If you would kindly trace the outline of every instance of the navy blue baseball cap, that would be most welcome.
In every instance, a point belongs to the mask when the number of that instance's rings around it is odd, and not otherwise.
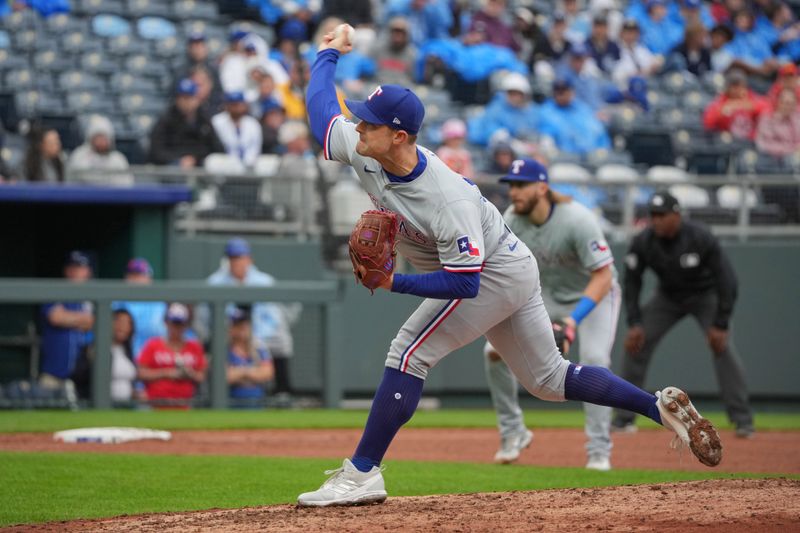
[[[499,182],[503,183],[518,182],[540,182],[549,183],[549,178],[546,167],[536,160],[527,158],[513,160],[507,175],[500,178]]]
[[[236,237],[238,238],[231,238],[227,243],[225,249],[225,255],[229,257],[249,256],[251,253],[251,249],[249,243],[245,239]]]
[[[188,35],[187,40],[187,41],[191,43],[198,42],[205,42],[206,40],[206,36],[203,32],[197,31],[193,31]]]
[[[198,87],[195,82],[188,78],[183,78],[178,84],[176,93],[179,95],[183,95],[192,96],[196,95]]]
[[[178,324],[188,324],[190,317],[190,313],[188,307],[181,303],[174,302],[169,305],[165,314],[165,321]]]
[[[224,94],[224,99],[226,103],[240,103],[246,101],[244,93],[240,91],[235,91],[233,92],[228,92]]]
[[[237,323],[245,321],[250,321],[251,315],[250,309],[245,307],[239,306],[233,306],[227,310],[227,315],[229,319],[232,323]]]
[[[345,99],[345,103],[348,109],[359,119],[372,124],[386,125],[394,129],[405,131],[411,135],[415,135],[419,132],[424,116],[424,107],[420,99],[410,89],[397,85],[381,85],[376,88],[365,101],[357,101]]]
[[[83,266],[87,267],[90,266],[90,260],[87,254],[79,250],[73,250],[68,253],[65,259],[64,266]]]

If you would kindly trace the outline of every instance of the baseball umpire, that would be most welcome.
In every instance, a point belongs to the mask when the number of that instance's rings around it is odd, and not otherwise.
[[[743,368],[730,335],[730,320],[737,294],[737,281],[732,267],[717,240],[704,226],[682,218],[678,200],[667,192],[657,192],[650,198],[648,207],[652,224],[634,238],[625,259],[624,297],[629,328],[624,343],[626,355],[623,359],[621,375],[627,380],[639,386],[644,384],[647,368],[656,347],[663,336],[677,323],[688,315],[693,316],[705,333],[713,355],[714,365],[728,417],[736,425],[736,435],[745,438],[752,436],[754,431],[752,410],[749,403]],[[659,281],[658,289],[643,309],[639,304],[643,273],[649,267],[654,271]],[[615,431],[635,432],[634,413],[617,410],[612,426]]]
[[[306,99],[311,128],[327,158],[351,165],[377,209],[363,215],[349,241],[355,275],[366,287],[416,295],[425,298],[399,330],[388,351],[382,380],[375,394],[362,437],[356,449],[319,489],[297,496],[301,506],[351,505],[386,500],[382,460],[398,430],[415,414],[428,371],[451,352],[485,335],[501,354],[521,384],[535,396],[552,401],[576,400],[632,410],[672,429],[703,463],[715,467],[722,458],[722,447],[716,429],[698,414],[685,392],[670,386],[654,395],[633,386],[602,367],[572,364],[561,357],[555,342],[552,325],[542,302],[536,261],[530,251],[505,224],[497,208],[482,196],[477,186],[448,168],[433,152],[416,144],[425,109],[418,96],[404,86],[379,85],[365,101],[344,101],[351,112],[361,120],[357,125],[343,117],[335,93],[334,76],[339,56],[352,50],[349,26],[324,36],[311,72]],[[394,274],[394,244],[417,270],[419,274]]]

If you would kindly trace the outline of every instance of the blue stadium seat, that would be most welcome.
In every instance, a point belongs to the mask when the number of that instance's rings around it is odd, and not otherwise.
[[[0,30],[0,49],[7,49],[11,48],[11,38],[8,32],[4,30]]]
[[[133,35],[123,35],[112,38],[108,41],[108,52],[113,56],[128,56],[138,54],[147,54],[149,50],[147,43],[138,39]]]
[[[149,135],[152,128],[158,120],[158,116],[151,114],[138,113],[136,114],[131,114],[129,118],[131,128],[141,135]]]
[[[154,40],[163,39],[169,37],[173,37],[177,35],[177,28],[172,22],[162,17],[142,17],[137,22],[137,32],[140,37],[150,40]]]
[[[11,35],[11,48],[17,53],[28,53],[37,50],[39,37],[36,30],[31,29],[27,29],[19,31]]]
[[[34,118],[46,113],[56,113],[63,112],[63,103],[61,99],[36,90],[17,92],[14,97],[14,101],[19,118]]]
[[[219,12],[216,4],[199,0],[177,0],[172,7],[176,18],[180,19],[193,18],[212,21],[219,19]]]
[[[77,30],[66,32],[61,39],[61,47],[65,52],[74,53],[99,52],[103,52],[103,43],[90,33],[84,31]]]
[[[105,14],[100,14],[92,18],[91,24],[93,33],[98,36],[109,38],[130,34],[132,30],[130,23],[119,15]]]
[[[76,14],[94,15],[101,14],[109,14],[122,16],[125,15],[125,8],[123,2],[120,0],[73,0],[74,5],[73,8]]]
[[[101,92],[105,91],[105,84],[102,79],[94,75],[82,72],[81,70],[72,70],[61,73],[58,77],[59,86],[62,90],[70,92],[77,91],[90,91]]]
[[[45,71],[58,72],[68,70],[75,68],[75,61],[70,57],[64,55],[58,52],[55,46],[52,49],[41,51],[34,55],[33,64],[34,68],[40,71]]]
[[[160,114],[166,106],[164,101],[151,95],[135,93],[129,94],[122,94],[119,99],[121,109],[128,113]]]
[[[89,25],[86,19],[81,18],[65,13],[60,13],[51,16],[46,19],[45,24],[48,31],[53,34],[62,34],[77,31],[87,33]]]
[[[128,15],[132,17],[154,16],[159,17],[170,17],[172,13],[169,2],[162,0],[128,0],[126,5]]]
[[[133,92],[140,93],[159,93],[159,88],[157,82],[151,79],[133,75],[127,72],[115,72],[110,79],[110,87],[112,91],[118,94],[124,94]]]
[[[183,43],[177,37],[173,36],[153,41],[152,46],[152,51],[153,55],[169,60],[182,56],[185,48]]]
[[[18,55],[6,49],[0,49],[0,71],[5,71],[13,69],[26,67],[28,66],[28,62],[27,58]]]
[[[125,69],[132,74],[148,76],[156,78],[164,78],[171,77],[168,68],[164,63],[152,61],[148,55],[144,54],[136,54],[127,58],[125,62]]]
[[[66,98],[67,110],[75,114],[96,113],[106,115],[113,113],[116,109],[115,102],[108,97],[87,91],[79,91],[75,92],[67,93]]]
[[[110,75],[120,70],[120,65],[116,62],[106,57],[105,54],[98,52],[90,52],[83,54],[80,58],[80,68],[90,73]]]
[[[21,68],[7,71],[3,77],[3,87],[13,90],[24,90],[36,88],[35,77],[35,73],[31,70],[27,68]]]

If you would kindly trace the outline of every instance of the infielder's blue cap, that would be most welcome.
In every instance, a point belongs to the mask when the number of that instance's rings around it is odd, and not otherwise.
[[[348,109],[359,119],[369,123],[389,126],[394,129],[405,131],[411,135],[416,135],[419,131],[423,121],[425,111],[422,102],[410,89],[397,85],[381,85],[375,89],[365,101],[357,101],[345,99],[345,103]]]
[[[192,96],[196,95],[198,87],[195,82],[188,78],[183,78],[178,84],[176,93],[179,95]]]
[[[540,182],[549,183],[549,178],[546,167],[542,164],[534,159],[525,158],[513,161],[507,175],[502,177],[499,181],[504,183],[515,182]]]
[[[251,249],[249,243],[245,239],[236,237],[238,238],[231,238],[227,243],[225,249],[225,255],[229,257],[234,257],[247,256],[251,254]]]
[[[68,253],[65,259],[65,266],[90,266],[90,260],[87,254],[79,250],[73,250]]]

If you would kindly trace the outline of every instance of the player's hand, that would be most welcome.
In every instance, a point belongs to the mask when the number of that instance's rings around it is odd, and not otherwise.
[[[712,326],[707,332],[707,339],[710,346],[715,355],[719,355],[726,349],[728,341],[728,331],[723,329]]]
[[[352,51],[353,47],[351,38],[353,34],[350,34],[346,31],[336,31],[340,28],[338,26],[335,30],[324,35],[318,49],[319,52],[331,48],[336,50],[343,55]]]
[[[629,355],[634,356],[638,354],[644,346],[645,338],[645,333],[643,327],[639,325],[635,325],[630,327],[625,338],[624,345],[625,350]]]

